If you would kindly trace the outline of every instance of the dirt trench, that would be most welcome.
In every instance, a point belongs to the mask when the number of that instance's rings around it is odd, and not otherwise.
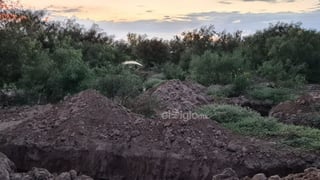
[[[244,137],[232,133],[215,122],[208,119],[148,119],[114,103],[96,91],[88,90],[67,98],[56,105],[48,105],[44,108],[39,108],[34,112],[32,107],[24,113],[19,110],[3,111],[0,120],[0,124],[15,121],[20,121],[0,131],[0,151],[7,155],[16,165],[20,171],[27,171],[34,167],[46,168],[51,172],[62,172],[74,169],[78,172],[88,175],[97,179],[108,179],[112,180],[125,179],[212,179],[212,176],[227,168],[233,168],[240,177],[253,175],[262,172],[268,175],[284,175],[294,172],[301,172],[308,167],[320,167],[320,159],[316,154],[308,153],[302,153],[287,147],[279,147],[273,142],[265,142],[257,139]]]

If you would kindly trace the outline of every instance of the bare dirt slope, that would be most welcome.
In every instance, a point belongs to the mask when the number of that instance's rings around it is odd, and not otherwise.
[[[151,103],[156,103],[156,106],[152,107],[155,111],[155,114],[159,115],[164,112],[169,111],[173,111],[173,110],[185,112],[189,111],[193,111],[197,106],[208,104],[214,101],[212,98],[206,94],[206,88],[199,84],[187,81],[174,80],[170,80],[155,87],[147,91],[143,94],[138,97],[135,102],[135,108],[139,109],[139,108],[147,106],[152,101]]]
[[[319,167],[320,160],[318,156],[310,154],[301,154],[288,148],[280,150],[275,144],[237,136],[231,133],[212,120],[206,119],[191,119],[187,121],[180,119],[148,119],[133,113],[127,109],[114,103],[94,90],[88,90],[67,98],[61,102],[35,114],[31,118],[25,119],[20,123],[4,128],[0,132],[0,151],[6,154],[16,165],[18,169],[27,171],[34,167],[41,167],[46,168],[52,172],[63,172],[73,169],[98,179],[211,179],[213,175],[229,167],[234,169],[240,177],[261,172],[268,174],[287,174],[294,171],[301,171],[305,168],[312,166]],[[12,116],[1,116],[0,122],[10,122],[10,117],[18,116],[19,112],[12,112]]]
[[[291,124],[307,126],[313,127],[320,128],[320,86],[318,90],[315,86],[311,86],[307,93],[298,98],[297,100],[293,101],[289,101],[283,102],[276,106],[272,108],[269,115],[278,118],[281,122]]]

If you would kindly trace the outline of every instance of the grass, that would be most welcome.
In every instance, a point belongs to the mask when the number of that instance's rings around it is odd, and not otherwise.
[[[275,104],[288,100],[292,100],[296,98],[296,92],[294,92],[294,90],[286,88],[276,88],[260,86],[257,86],[247,90],[247,93],[251,99],[253,99],[265,101],[270,101]]]
[[[208,116],[210,118],[220,123],[225,123],[236,122],[240,119],[251,117],[256,117],[260,115],[258,113],[248,109],[236,106],[224,104],[221,105],[212,105],[204,106],[196,111],[198,112],[196,113],[204,114]]]
[[[197,110],[198,113],[206,115],[210,118],[220,123],[225,127],[230,129],[235,132],[243,135],[269,139],[274,139],[279,140],[280,143],[288,145],[293,147],[298,148],[309,150],[320,150],[320,130],[314,128],[299,126],[284,124],[279,122],[273,118],[262,117],[257,113],[251,110],[237,106],[229,105],[207,105]]]
[[[208,87],[207,94],[214,97],[229,97],[233,95],[234,93],[233,86],[231,85],[212,85]]]

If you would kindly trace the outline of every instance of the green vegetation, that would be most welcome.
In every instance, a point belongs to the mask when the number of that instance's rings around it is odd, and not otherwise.
[[[287,100],[291,100],[295,99],[297,95],[295,90],[294,89],[284,88],[275,88],[263,86],[257,86],[247,91],[248,96],[253,99],[267,101],[269,101],[274,104],[278,104],[279,103]]]
[[[144,86],[146,89],[146,90],[157,86],[166,81],[163,80],[154,78],[151,78],[149,79],[144,82]]]
[[[1,17],[0,22],[0,91],[9,85],[15,87],[8,91],[18,91],[21,96],[21,102],[31,104],[53,102],[60,100],[65,95],[75,93],[88,88],[98,89],[107,96],[124,100],[138,95],[145,88],[152,88],[167,79],[194,80],[206,86],[219,85],[225,87],[220,90],[214,89],[209,90],[210,94],[220,96],[230,96],[247,95],[254,99],[265,100],[270,100],[276,103],[280,101],[292,98],[290,89],[295,89],[305,83],[320,83],[320,32],[302,28],[300,24],[292,24],[278,23],[244,38],[239,30],[235,33],[217,32],[212,25],[181,33],[181,36],[176,36],[169,40],[164,40],[160,38],[149,38],[145,35],[129,33],[126,40],[115,40],[110,36],[100,30],[98,26],[94,25],[89,29],[85,29],[73,20],[62,22],[45,21],[47,15],[41,11],[32,11],[21,9],[9,9],[4,12],[12,15],[10,19]],[[145,66],[135,69],[124,66],[120,63],[129,60],[137,60]],[[259,88],[254,86],[262,81],[275,84],[274,88],[265,87]],[[162,78],[150,77],[149,74],[162,74]]]
[[[243,119],[251,117],[258,117],[259,115],[258,113],[245,108],[240,107],[231,105],[224,104],[226,105],[213,105],[205,106],[200,109],[197,111],[198,113],[208,115],[206,116],[220,123],[234,123],[238,121],[240,120],[238,119]]]
[[[121,102],[124,103],[130,98],[137,96],[141,91],[142,86],[143,82],[141,78],[127,69],[123,67],[113,67],[113,66],[109,68],[111,69],[103,69],[103,73],[99,71],[99,77],[95,83],[97,83],[93,86],[105,95],[110,98],[114,98],[116,97],[120,98]]]
[[[166,63],[163,67],[163,72],[165,75],[166,79],[176,79],[185,80],[186,72],[179,66],[172,63]]]
[[[234,91],[233,85],[212,85],[208,87],[207,94],[215,97],[231,97],[234,93],[233,89]]]
[[[114,39],[102,31],[95,24],[89,29],[85,29],[73,20],[68,20],[64,22],[56,22],[46,21],[46,14],[42,11],[32,11],[21,9],[10,9],[1,12],[0,21],[0,92],[1,96],[6,93],[16,94],[8,105],[46,103],[59,101],[65,96],[90,88],[96,89],[110,98],[118,100],[124,105],[131,106],[134,111],[150,117],[154,116],[154,108],[159,105],[156,100],[151,99],[143,106],[136,105],[133,99],[145,90],[152,88],[170,79],[193,80],[208,87],[208,94],[217,97],[230,97],[244,95],[255,100],[269,101],[274,104],[287,100],[294,99],[298,93],[299,87],[307,83],[320,83],[320,31],[305,29],[298,23],[278,23],[248,36],[243,37],[240,30],[234,33],[217,32],[212,25],[181,33],[181,36],[176,36],[169,40],[164,40],[160,38],[149,38],[145,35],[128,33],[127,41]],[[294,147],[320,150],[320,130],[311,128],[283,124],[274,119],[262,117],[257,113],[241,107],[228,105],[211,105],[202,107],[198,112],[204,114],[240,134],[278,140],[283,143]],[[136,60],[143,64],[143,68],[133,68],[120,64],[128,60]],[[316,125],[320,124],[319,116],[311,117]],[[5,13],[12,15],[7,17]],[[314,108],[319,110],[320,106]]]
[[[216,53],[213,53],[209,51],[205,51],[203,55],[199,56],[193,56],[192,58],[191,65],[190,69],[192,78],[200,83],[205,85],[218,84],[227,84],[232,82],[235,78],[237,76],[242,73],[243,69],[243,64],[244,62],[240,60],[242,59],[232,54],[226,54],[220,55]]]
[[[275,119],[260,116],[259,114],[251,110],[237,106],[229,105],[209,105],[201,108],[197,110],[197,113],[203,114],[216,121],[220,123],[224,126],[228,128],[237,133],[249,136],[253,136],[268,139],[273,139],[287,145],[298,148],[307,149],[320,150],[320,130],[312,128],[285,124],[279,122]]]

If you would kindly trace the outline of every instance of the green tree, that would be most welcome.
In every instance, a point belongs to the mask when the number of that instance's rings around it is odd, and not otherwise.
[[[168,61],[170,60],[170,55],[168,43],[160,39],[152,38],[154,39],[146,39],[141,41],[136,45],[135,50],[135,51],[137,58],[142,60],[143,64],[147,67],[154,67],[163,64]]]
[[[296,78],[296,76],[305,77],[308,82],[313,83],[320,82],[320,70],[320,33],[316,31],[303,29],[299,23],[295,24],[277,23],[262,31],[259,31],[253,35],[246,38],[243,44],[243,51],[245,59],[251,64],[252,69],[259,69],[260,72],[269,79],[278,81],[291,78]]]
[[[203,55],[199,56],[194,56],[192,59],[190,67],[191,67],[191,74],[192,78],[200,83],[205,85],[218,84],[227,84],[232,82],[235,77],[243,72],[245,67],[243,61],[240,56],[236,53],[230,54],[225,54],[219,55],[219,54],[206,51]]]
[[[132,98],[136,96],[142,91],[143,83],[142,78],[140,77],[121,65],[115,66],[111,65],[107,68],[99,69],[96,71],[98,79],[97,81],[96,88],[102,93],[108,97],[113,98],[119,97],[121,101],[121,103],[125,103],[130,98]]]

